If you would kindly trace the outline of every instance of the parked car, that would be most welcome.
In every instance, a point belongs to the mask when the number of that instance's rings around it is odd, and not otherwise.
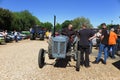
[[[14,36],[13,32],[8,32],[8,35],[7,36],[11,37],[14,41]],[[19,34],[17,37],[18,40],[22,40],[22,38]]]
[[[5,39],[5,42],[12,42],[14,39],[7,35]]]
[[[1,32],[0,35],[0,44],[5,44],[5,39],[3,35],[2,34]]]
[[[17,38],[18,40],[22,40],[22,37],[18,35]]]
[[[8,36],[14,40],[14,36],[13,32],[8,32],[8,35],[6,36]]]
[[[25,34],[28,40],[29,37],[30,39],[30,31],[22,31],[21,34]]]
[[[23,39],[27,39],[27,35],[23,34],[19,32],[18,31],[18,36],[22,38]]]

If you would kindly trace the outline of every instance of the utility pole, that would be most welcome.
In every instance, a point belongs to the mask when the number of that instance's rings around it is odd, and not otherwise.
[[[120,20],[120,15],[119,18]],[[120,25],[120,24],[119,23],[119,25]]]
[[[55,37],[56,27],[56,16],[54,14],[54,28],[53,37]]]

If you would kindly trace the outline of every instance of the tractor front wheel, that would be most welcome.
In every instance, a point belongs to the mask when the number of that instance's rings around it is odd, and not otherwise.
[[[39,68],[42,68],[44,66],[45,62],[45,50],[44,49],[40,49],[38,57],[38,62]]]

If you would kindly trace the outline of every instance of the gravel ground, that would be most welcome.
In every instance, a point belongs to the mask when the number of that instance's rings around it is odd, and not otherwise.
[[[120,80],[120,70],[113,66],[112,63],[113,63],[119,60],[118,59],[114,60],[110,59],[107,61],[107,65],[103,65],[102,63],[96,64],[89,63],[91,64],[91,67],[89,68],[81,67],[81,70],[78,72],[75,71],[75,62],[72,60],[70,63],[69,61],[69,65],[65,66],[58,66],[54,67],[54,64],[58,64],[54,62],[56,61],[54,60],[49,60],[46,54],[46,64],[41,70],[38,66],[38,53],[40,48],[48,49],[47,48],[48,45],[46,41],[38,41],[23,40],[25,41],[21,41],[18,43],[10,43],[6,45],[0,45],[0,80]],[[90,60],[91,62],[95,60],[95,56],[91,55],[93,56],[90,56]],[[62,65],[64,64],[65,65],[65,61],[62,61]]]

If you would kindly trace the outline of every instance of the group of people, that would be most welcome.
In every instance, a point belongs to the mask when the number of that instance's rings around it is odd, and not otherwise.
[[[13,33],[14,37],[14,39],[17,43],[18,41],[17,37],[18,35],[18,34],[16,30],[15,29]],[[5,30],[1,32],[5,39],[6,42],[6,38],[8,34],[7,30]]]
[[[90,47],[90,41],[94,38],[94,34],[92,30],[87,28],[87,25],[85,24],[82,25],[82,29],[78,31],[74,31],[73,28],[72,24],[70,24],[67,26],[69,27],[62,30],[62,35],[65,35],[69,37],[68,45],[67,49],[70,50],[71,48],[72,43],[75,42],[73,36],[76,35],[75,39],[78,40],[79,40],[78,43],[78,50],[80,50],[81,54],[81,63],[80,61],[81,65],[85,65],[85,67],[90,67],[89,61]],[[85,57],[84,59],[84,55],[85,53]]]
[[[3,30],[5,31],[1,32],[4,37],[6,38],[6,37],[8,33],[7,34],[7,30]]]
[[[78,31],[77,32],[73,30],[73,28],[72,24],[68,24],[70,25],[66,28],[62,30],[62,35],[65,35],[69,37],[68,47],[68,51],[71,47],[72,43],[72,41],[74,41],[72,37],[74,35],[76,35],[79,40],[78,43],[78,50],[80,50],[81,54],[81,62],[80,62],[83,67],[83,65],[88,68],[89,66],[90,68],[89,54],[91,53],[90,48],[91,47],[90,43],[92,40],[92,39],[96,38],[97,42],[98,44],[99,42],[98,49],[98,55],[96,59],[93,63],[96,64],[98,64],[101,59],[101,56],[104,51],[104,60],[102,61],[104,65],[105,64],[106,64],[107,59],[110,54],[111,54],[111,56],[114,60],[115,56],[116,46],[116,42],[118,39],[117,35],[118,36],[120,35],[118,35],[114,32],[114,28],[113,28],[109,31],[107,28],[106,24],[104,23],[103,23],[101,24],[102,28],[103,29],[99,30],[99,33],[95,34],[92,30],[88,28],[86,24],[82,24],[82,29]]]
[[[115,30],[116,29],[112,28],[109,30],[111,31],[107,30],[106,24],[104,22],[102,25],[101,23],[102,29],[103,30],[100,30],[97,34],[97,44],[99,45],[98,49],[99,47],[99,50],[97,58],[93,63],[96,64],[98,64],[100,60],[102,53],[103,51],[104,53],[104,60],[102,61],[104,65],[105,63],[106,65],[106,61],[109,56],[113,59],[115,59],[115,54],[119,48],[119,46],[118,46],[120,42],[116,42],[119,40],[119,35],[120,35],[118,30],[119,30],[119,27],[117,31],[115,34]]]

